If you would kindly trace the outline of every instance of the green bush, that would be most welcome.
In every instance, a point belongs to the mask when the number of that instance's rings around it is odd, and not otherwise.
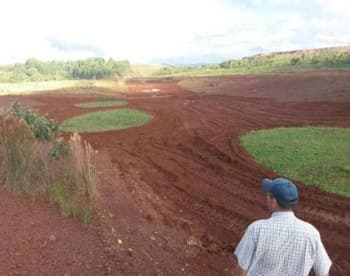
[[[57,134],[58,130],[58,124],[54,120],[50,119],[46,116],[42,115],[34,110],[30,107],[22,107],[18,101],[14,101],[6,111],[6,113],[11,114],[18,119],[24,119],[31,129],[35,137],[42,141],[49,141]]]
[[[64,142],[62,138],[59,138],[55,140],[52,147],[49,151],[48,153],[51,158],[57,160],[58,160],[67,156],[68,156],[69,152],[69,146],[68,144]]]

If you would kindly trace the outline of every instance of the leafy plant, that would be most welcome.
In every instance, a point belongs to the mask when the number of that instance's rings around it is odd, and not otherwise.
[[[22,119],[28,124],[32,131],[35,137],[42,141],[49,141],[57,134],[58,130],[58,124],[54,120],[50,119],[46,116],[44,116],[34,110],[30,107],[22,107],[18,101],[14,101],[6,111],[6,113],[11,114],[18,119]]]
[[[68,156],[69,152],[69,146],[67,143],[66,144],[62,138],[59,138],[55,140],[52,147],[49,151],[48,153],[51,158],[57,160],[58,160],[67,156]]]

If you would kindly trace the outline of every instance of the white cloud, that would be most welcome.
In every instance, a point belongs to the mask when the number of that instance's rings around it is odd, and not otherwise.
[[[27,58],[33,56],[43,59],[69,59],[100,55],[107,57],[127,58],[135,62],[148,62],[155,59],[180,58],[193,56],[204,61],[209,56],[228,58],[252,54],[250,49],[259,48],[270,50],[289,50],[295,48],[326,46],[334,44],[350,43],[350,21],[344,11],[350,11],[350,0],[312,0],[308,1],[294,0],[252,0],[248,1],[226,0],[179,0],[175,1],[157,0],[130,0],[126,1],[116,0],[50,0],[2,0],[0,8],[0,28],[1,32],[0,55],[0,62],[23,61]]]
[[[324,5],[327,9],[329,12],[334,13],[338,15],[342,15],[347,17],[349,16],[350,6],[350,1],[348,0],[318,0],[320,4]]]

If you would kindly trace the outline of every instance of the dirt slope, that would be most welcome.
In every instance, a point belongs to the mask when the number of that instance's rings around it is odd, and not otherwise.
[[[247,225],[256,219],[268,217],[264,196],[260,189],[259,182],[262,177],[275,176],[273,172],[255,163],[239,145],[239,136],[249,130],[285,126],[319,125],[340,126],[350,126],[350,100],[349,75],[326,73],[310,73],[269,77],[244,76],[215,79],[220,84],[230,82],[235,85],[218,86],[209,93],[196,93],[188,91],[171,82],[131,83],[129,95],[115,95],[127,99],[130,107],[140,109],[153,114],[155,118],[145,126],[126,130],[83,135],[101,153],[99,165],[101,180],[99,191],[99,231],[91,232],[81,231],[82,238],[77,237],[77,247],[82,245],[94,250],[93,255],[102,248],[84,241],[82,237],[91,233],[98,244],[99,237],[108,243],[104,247],[113,248],[114,254],[106,256],[105,262],[111,262],[116,266],[111,274],[118,275],[233,275],[232,269],[234,260],[231,254]],[[332,275],[345,275],[350,269],[350,246],[349,242],[350,220],[350,199],[325,193],[315,188],[306,187],[298,182],[301,196],[300,203],[296,210],[298,216],[312,223],[318,228],[333,261]],[[88,111],[73,107],[74,103],[91,100],[94,96],[49,95],[25,97],[58,121]],[[49,256],[47,265],[33,267],[32,274],[42,268],[53,271]],[[56,212],[50,225],[61,225],[62,229],[70,229],[58,222],[57,211],[50,211]],[[15,233],[12,237],[14,241],[23,239]],[[159,92],[142,92],[152,89],[160,89]],[[34,234],[34,230],[27,230],[27,236]],[[10,212],[8,222],[16,215]],[[7,245],[2,241],[0,246],[5,249]],[[7,206],[0,209],[5,215]],[[8,228],[4,224],[1,233]],[[11,196],[2,194],[5,199]]]

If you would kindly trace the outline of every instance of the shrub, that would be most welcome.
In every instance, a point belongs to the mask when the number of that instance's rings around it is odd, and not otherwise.
[[[47,142],[51,140],[58,132],[58,124],[54,120],[50,119],[46,116],[41,115],[41,114],[29,107],[22,107],[18,101],[15,101],[6,111],[6,113],[11,114],[18,119],[23,119],[29,126],[32,130],[34,136],[42,141],[46,141]]]
[[[59,138],[55,140],[52,147],[49,151],[48,153],[51,158],[57,160],[58,160],[67,156],[68,156],[69,152],[69,146],[68,144],[64,142],[62,138]]]

